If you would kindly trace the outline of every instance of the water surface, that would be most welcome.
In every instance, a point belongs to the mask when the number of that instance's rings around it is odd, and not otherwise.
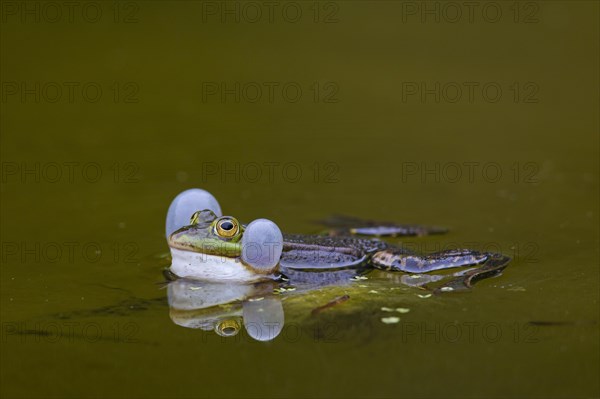
[[[491,23],[476,13],[474,22],[423,19],[405,7],[424,3],[354,1],[316,4],[321,12],[314,23],[314,3],[300,2],[304,15],[296,24],[277,16],[273,22],[222,19],[199,2],[135,2],[129,24],[105,2],[101,20],[32,21],[7,14],[1,28],[2,132],[2,267],[0,271],[2,333],[1,384],[3,397],[364,397],[595,397],[599,396],[598,297],[598,4],[593,2],[534,2],[539,8],[531,21],[502,3],[503,18]],[[165,264],[164,220],[169,203],[176,194],[189,187],[204,187],[218,198],[224,211],[247,221],[263,216],[273,220],[286,232],[315,232],[320,228],[310,222],[334,213],[451,227],[449,235],[408,240],[418,250],[433,251],[449,245],[501,250],[515,259],[500,277],[483,281],[470,293],[422,298],[418,289],[397,289],[380,273],[367,281],[379,291],[311,316],[309,311],[348,291],[341,289],[322,290],[305,299],[291,298],[283,302],[287,329],[271,343],[255,342],[243,331],[232,339],[178,326],[171,321],[161,271]],[[68,82],[102,88],[102,95],[94,102],[77,88],[72,102],[67,95]],[[381,307],[410,308],[397,324],[383,324]],[[300,99],[281,92],[282,87],[302,88]],[[484,97],[482,87],[501,89],[501,97]],[[63,95],[53,103],[51,82],[62,88]],[[263,90],[258,100],[251,96],[257,85]],[[40,96],[21,90],[23,82]],[[326,24],[322,13],[335,13]],[[267,87],[277,88],[271,100]]]

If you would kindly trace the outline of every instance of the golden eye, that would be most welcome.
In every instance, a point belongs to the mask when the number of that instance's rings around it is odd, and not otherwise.
[[[239,322],[235,319],[230,319],[228,320],[223,320],[218,323],[215,327],[215,332],[219,335],[223,337],[227,337],[234,336],[239,332],[241,326]]]
[[[219,236],[228,238],[234,236],[238,233],[239,229],[238,223],[235,219],[231,218],[223,218],[217,222],[216,227],[216,232]]]

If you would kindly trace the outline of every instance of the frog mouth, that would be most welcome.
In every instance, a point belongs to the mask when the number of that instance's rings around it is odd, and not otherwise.
[[[239,257],[233,257],[209,254],[186,249],[181,249],[173,246],[171,247],[172,263],[170,269],[177,277],[208,281],[219,281],[223,282],[227,281],[236,282],[253,282],[272,278],[272,276],[259,273],[243,263]]]

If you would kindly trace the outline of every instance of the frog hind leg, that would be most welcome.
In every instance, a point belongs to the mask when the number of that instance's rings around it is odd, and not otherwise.
[[[511,257],[496,253],[488,253],[488,259],[480,267],[472,269],[461,275],[447,282],[434,290],[435,294],[448,291],[463,291],[471,289],[473,284],[481,280],[498,275],[507,267],[511,260]]]
[[[400,224],[391,222],[367,220],[353,217],[339,215],[335,215],[317,222],[330,228],[328,233],[332,236],[345,235],[358,235],[383,237],[421,236],[446,233],[448,229],[443,227],[409,224]]]
[[[401,250],[394,248],[376,252],[370,261],[375,268],[391,271],[400,271],[410,273],[425,273],[438,270],[470,266],[479,266],[465,272],[439,287],[435,289],[435,292],[457,291],[470,289],[474,283],[482,279],[497,275],[507,266],[511,259],[505,255],[493,253],[484,253],[472,250],[456,249],[438,252],[426,255],[420,255],[408,254]]]

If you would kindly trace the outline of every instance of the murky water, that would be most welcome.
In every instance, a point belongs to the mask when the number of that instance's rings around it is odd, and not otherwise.
[[[60,3],[58,11],[38,2],[3,2],[1,47],[2,265],[0,271],[2,335],[1,384],[2,397],[305,397],[309,396],[480,397],[595,397],[599,396],[598,297],[598,4],[594,2],[477,3],[471,15],[466,7],[434,2],[281,2],[271,13],[264,3],[158,2],[77,3],[72,14]],[[400,275],[372,274],[368,280],[309,293],[290,292],[280,295],[286,326],[272,342],[257,342],[244,330],[231,339],[173,323],[161,272],[165,264],[164,220],[170,200],[188,187],[204,187],[218,198],[225,212],[246,221],[267,216],[288,232],[318,232],[312,221],[336,213],[403,222],[445,225],[453,229],[448,235],[410,239],[407,244],[426,252],[455,246],[501,251],[515,257],[502,276],[480,282],[471,293],[426,297],[421,290],[400,285]],[[312,310],[344,295],[351,299],[312,315]],[[239,315],[240,308],[224,306],[219,311]],[[409,309],[408,313],[382,311],[381,307]],[[398,324],[381,322],[398,316]]]

